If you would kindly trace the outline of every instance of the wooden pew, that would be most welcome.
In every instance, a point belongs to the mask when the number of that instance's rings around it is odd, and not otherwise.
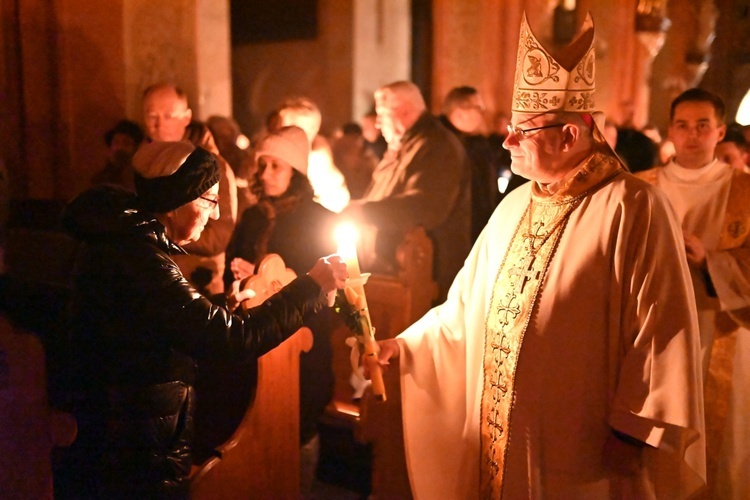
[[[52,453],[54,447],[68,446],[74,441],[77,430],[76,421],[71,414],[51,409],[48,403],[44,350],[37,336],[16,329],[0,314],[0,423],[0,497],[9,499],[53,498]]]
[[[361,400],[353,400],[354,390],[349,382],[351,373],[350,350],[344,341],[353,334],[344,326],[334,331],[332,340],[334,351],[334,371],[336,379],[335,396],[328,408],[325,421],[327,425],[350,427],[357,439],[372,446],[372,496],[383,498],[411,498],[405,459],[401,415],[400,383],[397,362],[384,371],[387,399],[385,403],[376,402],[370,391],[366,391]],[[368,306],[377,339],[393,338],[428,311],[437,295],[437,284],[432,280],[433,245],[423,228],[418,227],[407,233],[396,254],[400,269],[398,276],[372,275],[365,286]]]
[[[55,407],[66,400],[62,395],[62,371],[67,346],[65,312],[69,294],[70,276],[78,246],[77,242],[58,231],[56,225],[61,205],[55,202],[37,202],[32,205],[24,204],[23,208],[29,209],[25,217],[16,217],[9,229],[4,258],[5,273],[0,278],[0,412],[0,493],[2,498],[53,498],[53,474],[56,468],[54,448],[67,447],[76,439],[77,427],[74,415]],[[44,213],[42,217],[30,216],[39,212],[39,206]]]
[[[258,359],[257,367],[257,384],[252,402],[247,408],[239,426],[228,440],[215,450],[215,455],[192,469],[191,498],[199,499],[226,498],[252,498],[299,499],[299,356],[302,351],[308,351],[312,346],[312,335],[309,329],[302,328],[278,347]],[[294,272],[286,268],[279,255],[272,254],[266,257],[258,267],[258,272],[243,285],[257,294],[242,305],[247,308],[258,305],[295,278]]]

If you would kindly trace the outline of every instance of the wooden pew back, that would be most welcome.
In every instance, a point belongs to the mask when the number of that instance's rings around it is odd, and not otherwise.
[[[0,314],[0,423],[0,495],[4,498],[52,498],[53,493],[51,449],[60,446],[68,446],[74,441],[77,431],[76,422],[71,414],[57,411],[50,408],[48,403],[44,353],[41,342],[35,335],[17,330]]]
[[[299,498],[299,356],[302,351],[308,351],[312,346],[312,335],[309,329],[303,328],[279,346],[258,359],[257,382],[254,399],[248,407],[240,424],[229,440],[216,448],[215,456],[193,468],[191,484],[191,498]],[[286,268],[279,255],[272,254],[266,257],[258,267],[258,272],[243,285],[256,293],[242,307],[255,307],[295,278],[294,272]]]

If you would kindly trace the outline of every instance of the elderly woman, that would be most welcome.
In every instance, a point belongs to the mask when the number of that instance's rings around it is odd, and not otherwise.
[[[196,363],[205,360],[239,360],[259,356],[280,344],[302,326],[302,318],[323,308],[326,293],[343,286],[347,268],[338,256],[317,260],[310,271],[295,280],[259,307],[236,314],[200,295],[185,279],[170,256],[183,253],[180,246],[198,239],[209,218],[218,218],[218,166],[211,154],[186,142],[151,143],[141,148],[133,158],[137,196],[110,188],[89,190],[70,203],[64,217],[65,230],[83,242],[75,273],[71,333],[76,352],[80,399],[77,414],[80,425],[77,460],[78,476],[89,479],[80,495],[86,497],[137,497],[180,498],[186,496],[193,435],[194,394],[193,387]]]

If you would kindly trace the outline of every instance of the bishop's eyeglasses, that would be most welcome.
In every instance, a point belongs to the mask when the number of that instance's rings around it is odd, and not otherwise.
[[[525,138],[532,132],[550,128],[561,127],[567,124],[565,123],[557,123],[536,127],[523,129],[516,125],[507,125],[507,129],[509,136]]]

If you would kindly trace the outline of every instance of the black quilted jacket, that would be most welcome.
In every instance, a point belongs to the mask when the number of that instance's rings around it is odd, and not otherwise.
[[[80,195],[67,206],[63,220],[66,231],[83,242],[76,264],[70,327],[80,402],[78,410],[80,466],[92,479],[86,488],[97,496],[133,497],[137,495],[164,497],[184,497],[191,461],[194,367],[201,360],[235,361],[259,356],[275,347],[301,327],[303,317],[323,307],[319,286],[307,276],[300,277],[248,314],[233,314],[199,294],[185,279],[169,255],[183,251],[167,239],[163,226],[150,214],[136,210],[134,196],[112,188],[96,188]]]

